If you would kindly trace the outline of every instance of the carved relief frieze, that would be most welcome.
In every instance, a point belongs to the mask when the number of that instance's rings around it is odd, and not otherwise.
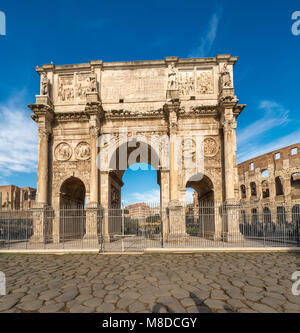
[[[121,201],[121,197],[120,192],[115,186],[111,185],[111,207],[114,208],[118,208],[120,205]]]
[[[90,147],[88,143],[86,142],[79,142],[75,149],[75,155],[76,159],[81,160],[86,160],[90,158]]]
[[[219,148],[217,141],[215,139],[211,137],[206,137],[208,138],[204,138],[204,156],[207,157],[211,157],[215,156],[218,152]]]
[[[90,82],[88,73],[76,73],[75,75],[76,81],[76,85],[75,94],[76,98],[83,99],[85,99],[86,98],[86,94],[89,92],[90,88]]]
[[[196,94],[200,94],[198,95],[205,94],[213,94],[214,92],[214,85],[213,74],[212,70],[197,70],[196,79]]]
[[[180,96],[190,96],[208,94],[214,94],[214,78],[212,69],[197,69],[183,70],[183,69],[179,71],[178,78],[178,88]]]
[[[57,161],[66,161],[70,159],[72,155],[72,149],[69,144],[65,142],[60,142],[55,148],[54,154]]]
[[[195,95],[195,86],[194,73],[191,69],[191,71],[180,71],[179,76],[179,80],[178,84],[179,94],[182,96],[188,96]]]
[[[58,79],[58,95],[59,101],[64,102],[69,102],[75,100],[82,100],[86,99],[87,93],[92,92],[97,92],[97,78],[96,74],[93,69],[88,72],[77,72],[69,74],[60,75]]]
[[[67,75],[63,75],[59,76],[58,83],[58,96],[59,100],[63,102],[72,101],[74,98],[74,74],[69,74]]]

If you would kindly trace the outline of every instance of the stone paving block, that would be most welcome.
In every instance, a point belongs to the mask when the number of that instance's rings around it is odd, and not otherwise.
[[[102,304],[98,307],[96,308],[96,312],[103,313],[110,313],[114,311],[115,310],[115,306],[113,304],[109,303],[104,303]]]
[[[44,301],[50,300],[54,298],[55,298],[61,294],[59,291],[52,290],[49,290],[42,292],[39,297],[40,300],[46,300]]]
[[[227,303],[234,309],[238,309],[245,308],[246,305],[241,301],[237,299],[230,299],[226,301],[228,302]]]
[[[55,299],[58,302],[67,302],[74,299],[74,298],[78,296],[78,293],[79,295],[77,288],[75,291],[75,289],[64,293]]]
[[[213,310],[224,309],[224,308],[226,305],[226,303],[220,300],[210,299],[208,299],[204,301],[205,305],[210,309]]]
[[[263,295],[258,293],[254,293],[246,292],[244,294],[245,298],[251,301],[255,301],[254,302],[258,301],[263,298]]]
[[[55,313],[63,309],[65,305],[63,304],[65,303],[53,303],[55,304],[46,305],[41,307],[38,311],[41,313]]]
[[[32,301],[28,301],[20,303],[17,306],[20,310],[28,312],[35,312],[37,311],[42,307],[43,303],[43,302],[39,300],[36,300]]]
[[[222,290],[212,290],[211,294],[211,298],[213,299],[222,300],[227,300],[229,297],[227,295],[226,296]]]
[[[72,313],[90,313],[94,312],[94,309],[92,308],[90,308],[86,306],[81,305],[77,305],[75,306],[71,308],[70,308],[69,312]]]
[[[275,309],[279,309],[281,305],[285,303],[286,301],[284,300],[272,297],[265,297],[260,300],[260,303],[265,304]]]
[[[4,301],[3,300],[0,304],[0,312],[6,311],[10,309],[16,305],[19,301],[18,297],[13,299],[8,299]]]
[[[90,308],[94,308],[100,306],[103,302],[103,300],[99,298],[92,298],[88,300],[83,302],[83,306],[84,305]]]
[[[256,312],[263,313],[277,313],[277,311],[271,307],[264,304],[256,303],[255,302],[252,306],[252,309],[256,311]]]

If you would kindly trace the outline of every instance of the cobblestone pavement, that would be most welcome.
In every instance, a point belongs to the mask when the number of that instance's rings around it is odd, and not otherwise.
[[[282,312],[300,313],[300,296],[292,296],[291,289],[293,282],[290,277],[294,271],[300,270],[300,253],[216,253],[212,254],[182,254],[104,255],[22,255],[4,254],[0,255],[0,270],[6,274],[7,284],[7,296],[0,296],[0,312],[131,312],[181,312],[196,313],[219,312],[259,312],[263,313]]]

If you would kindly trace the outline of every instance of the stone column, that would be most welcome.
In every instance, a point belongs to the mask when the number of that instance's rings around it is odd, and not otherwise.
[[[2,192],[0,192],[0,211],[2,211]]]
[[[101,104],[99,100],[99,96],[97,90],[87,94],[87,103],[85,109],[89,116],[90,147],[90,195],[89,200],[86,206],[86,233],[84,237],[85,240],[92,241],[96,244],[98,242],[100,219],[99,190],[99,173],[97,163],[97,153],[98,155],[97,141],[99,136],[100,128],[100,118],[102,109]]]
[[[12,191],[12,204],[11,207],[12,205],[12,210],[16,210],[16,192],[14,188]]]
[[[168,226],[168,222],[167,211],[169,200],[169,192],[170,194],[169,185],[169,178],[170,178],[169,174],[169,170],[164,169],[160,169],[160,183],[161,203],[161,211],[162,227],[163,239],[165,240],[167,235],[169,231]]]
[[[185,216],[185,212],[181,202],[179,202],[178,175],[178,167],[177,144],[178,118],[178,114],[180,107],[180,100],[175,98],[166,104],[165,103],[164,111],[169,123],[170,149],[170,160],[169,183],[169,187],[170,193],[169,198],[170,200],[168,206],[168,236],[164,230],[164,233],[167,237],[169,242],[172,239],[177,239],[181,238],[186,235]],[[172,96],[174,96],[175,90]]]
[[[98,190],[99,192],[98,185],[98,178],[97,157],[97,142],[99,134],[99,128],[96,126],[91,125],[90,130],[90,151],[91,149],[90,161],[91,165],[90,166],[90,202],[93,203],[98,203]]]
[[[9,194],[7,191],[6,196],[6,210],[10,209],[9,208]]]
[[[52,122],[54,115],[52,104],[48,96],[40,96],[36,96],[36,104],[32,104],[28,106],[34,113],[31,116],[33,120],[37,122],[38,126],[39,141],[38,146],[38,159],[37,182],[37,197],[35,207],[30,207],[30,189],[28,195],[28,208],[33,209],[33,223],[34,233],[30,240],[33,243],[41,243],[45,242],[46,237],[45,233],[47,228],[47,224],[51,223],[48,211],[48,187],[49,159],[48,161],[49,153],[49,139],[52,132]]]
[[[177,202],[172,201],[174,202],[170,202],[168,209],[169,217],[169,233],[167,236],[168,242],[181,242],[186,235],[185,214],[185,208],[179,201]]]
[[[23,190],[20,190],[20,210],[23,210],[24,194]]]
[[[220,204],[219,203],[215,203],[214,210],[214,219],[215,225],[214,236],[213,236],[215,241],[220,241],[222,238],[222,232],[223,228],[222,227],[222,208]]]
[[[38,155],[38,159],[37,182],[37,201],[46,205],[48,204],[48,165],[49,147],[49,143],[50,131],[44,128],[39,128],[39,138]],[[28,199],[29,201],[29,196]]]
[[[109,171],[107,170],[102,171],[101,169],[100,178],[100,195],[101,215],[101,221],[102,225],[101,230],[104,241],[104,242],[108,242],[110,241],[109,228],[109,198]]]
[[[224,139],[224,148],[225,188],[225,222],[225,239],[230,242],[238,242],[243,240],[243,237],[239,229],[239,212],[236,198],[235,194],[236,170],[236,130],[237,124],[233,112],[236,102],[222,102],[223,114],[223,121],[222,123]]]

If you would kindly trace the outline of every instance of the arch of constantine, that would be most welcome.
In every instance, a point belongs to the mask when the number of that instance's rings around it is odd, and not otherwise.
[[[214,201],[226,206],[230,210],[239,198],[239,188],[236,158],[236,119],[244,108],[245,104],[239,104],[234,90],[233,71],[237,58],[230,55],[218,55],[213,58],[181,59],[167,56],[164,60],[116,62],[91,61],[85,64],[59,65],[49,64],[36,68],[40,78],[40,94],[36,96],[36,102],[28,107],[33,111],[32,119],[38,123],[39,145],[37,193],[35,206],[34,233],[31,242],[44,242],[46,232],[53,243],[61,241],[60,211],[66,206],[69,210],[82,208],[86,217],[85,239],[98,239],[101,219],[101,232],[108,243],[115,227],[110,225],[109,210],[120,208],[122,179],[125,170],[136,162],[148,161],[157,171],[157,180],[160,187],[160,198],[163,232],[167,236],[185,234],[184,208],[186,187],[194,188],[200,201]],[[225,224],[220,222],[221,217],[216,209],[212,236],[215,240],[225,236],[229,241],[239,233],[236,219],[228,218]],[[54,210],[51,227],[45,228],[44,210]]]

